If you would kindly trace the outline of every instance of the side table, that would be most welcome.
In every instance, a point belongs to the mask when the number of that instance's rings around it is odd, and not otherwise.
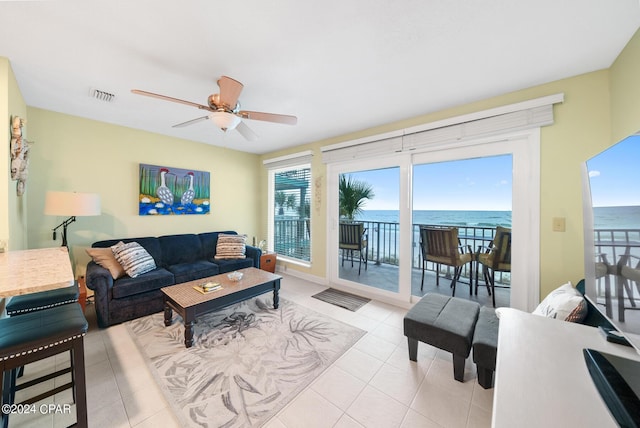
[[[87,291],[85,278],[84,276],[80,276],[77,280],[79,292],[78,302],[80,303],[83,313],[85,312],[86,303],[87,299]]]
[[[261,255],[260,262],[260,269],[273,273],[275,273],[276,262],[277,258],[277,253],[265,253]]]

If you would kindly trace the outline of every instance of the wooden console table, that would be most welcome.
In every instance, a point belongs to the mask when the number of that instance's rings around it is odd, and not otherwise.
[[[588,371],[583,354],[583,348],[589,348],[635,360],[640,360],[640,355],[631,348],[607,342],[598,329],[594,327],[551,319],[508,308],[499,308],[500,322],[492,426],[497,428],[508,427],[596,427],[601,428],[618,426],[606,407]]]
[[[14,251],[0,253],[0,298],[21,295],[67,287],[74,284],[74,277],[67,247],[55,247],[51,248]]]

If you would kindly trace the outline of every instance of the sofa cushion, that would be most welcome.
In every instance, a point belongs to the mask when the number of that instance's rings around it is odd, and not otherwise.
[[[157,268],[154,260],[148,252],[140,245],[136,242],[124,243],[120,242],[112,247],[111,248],[116,259],[122,266],[127,274],[132,278],[133,278]]]
[[[240,269],[254,266],[254,259],[246,258],[244,259],[226,259],[216,260],[215,262],[219,267],[219,273],[224,273],[229,272]]]
[[[198,234],[198,236],[201,242],[201,247],[202,251],[201,258],[208,260],[213,260],[216,253],[218,238],[219,234],[234,235],[238,234],[234,231],[223,231],[219,232],[210,232]]]
[[[245,253],[246,249],[246,235],[235,235],[219,234],[218,241],[216,249],[215,260],[226,259],[245,259],[246,257]]]
[[[571,281],[554,290],[544,299],[534,311],[533,314],[561,320],[580,323],[584,320],[587,314],[587,304],[582,294],[572,286]]]
[[[96,248],[104,248],[111,247],[121,241],[125,243],[136,242],[142,246],[153,258],[157,266],[161,266],[162,260],[162,253],[160,245],[158,238],[154,237],[143,237],[139,238],[127,238],[123,239],[111,240],[98,241],[92,244],[92,247]]]
[[[176,284],[190,281],[216,275],[221,272],[218,265],[204,260],[199,260],[194,262],[174,264],[167,267],[167,268],[174,276]]]
[[[110,272],[114,280],[124,276],[126,272],[120,263],[116,259],[111,248],[88,248],[86,250],[87,254],[91,257],[94,262],[106,269]]]
[[[119,299],[154,290],[167,286],[173,285],[175,281],[173,274],[165,269],[161,268],[158,268],[134,278],[126,276],[115,281],[112,290],[113,298]]]
[[[193,234],[182,234],[178,235],[172,235],[162,236],[158,238],[162,252],[162,267],[167,267],[175,264],[188,263],[204,259],[202,256],[201,242],[197,235]]]

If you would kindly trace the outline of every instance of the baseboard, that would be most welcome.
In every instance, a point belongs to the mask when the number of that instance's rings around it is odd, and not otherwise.
[[[326,286],[328,284],[327,280],[323,277],[318,276],[299,271],[294,269],[290,269],[285,266],[281,265],[276,265],[276,273],[283,274],[296,277],[302,279],[306,280],[313,283]]]
[[[394,298],[393,296],[383,295],[375,292],[367,292],[366,290],[351,288],[340,284],[330,283],[328,279],[289,268],[286,265],[276,264],[276,273],[283,274],[309,281],[316,284],[334,288],[338,290],[354,294],[383,303],[388,304],[407,309],[411,308],[416,302],[409,302]]]

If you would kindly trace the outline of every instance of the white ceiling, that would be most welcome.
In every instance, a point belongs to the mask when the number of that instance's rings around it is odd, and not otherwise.
[[[0,55],[9,59],[25,102],[31,106],[253,153],[262,153],[333,137],[575,75],[609,67],[640,25],[639,0],[325,0],[319,3],[296,0],[172,0],[63,0],[59,1],[0,1]],[[205,104],[208,95],[219,91],[215,82],[221,74],[230,76],[245,84],[240,100],[243,109],[297,115],[299,124],[292,126],[246,120],[247,124],[260,136],[259,141],[247,142],[234,130],[225,134],[207,120],[182,129],[170,126],[205,115],[196,108],[131,94],[134,88]],[[109,104],[89,97],[94,87],[117,95]]]

